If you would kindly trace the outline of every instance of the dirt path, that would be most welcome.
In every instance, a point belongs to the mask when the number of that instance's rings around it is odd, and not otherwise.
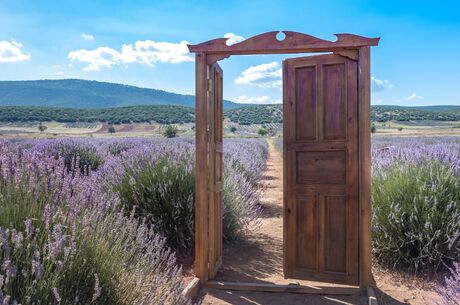
[[[283,210],[282,206],[283,198],[283,174],[282,155],[274,147],[273,142],[269,140],[269,153],[267,163],[267,168],[264,174],[263,181],[266,187],[261,200],[262,213],[259,226],[248,232],[245,240],[224,251],[223,265],[215,279],[222,281],[245,282],[258,282],[283,284],[294,283],[313,286],[318,283],[304,281],[288,280],[283,279]],[[320,296],[300,294],[228,291],[212,289],[203,289],[198,296],[198,304],[207,305],[224,305],[228,304],[249,305],[288,305],[313,304],[317,305],[360,304],[367,304],[367,298],[362,296]],[[406,305],[439,304],[440,299],[433,288],[432,281],[424,281],[407,275],[402,276],[390,271],[384,271],[379,268],[374,268],[373,272],[377,285],[377,296],[380,305]]]
[[[262,211],[260,224],[248,233],[244,241],[224,251],[223,266],[215,279],[222,281],[255,282],[275,283],[280,284],[297,283],[309,286],[313,283],[293,280],[284,280],[283,275],[283,210],[282,206],[283,198],[283,169],[281,153],[277,151],[270,139],[269,142],[269,152],[266,170],[263,179],[266,187],[261,200]],[[198,300],[203,305],[218,305],[231,304],[248,305],[259,304],[264,305],[287,304],[291,305],[304,304],[366,304],[367,298],[358,296],[322,296],[282,293],[242,292],[210,289],[202,289]]]

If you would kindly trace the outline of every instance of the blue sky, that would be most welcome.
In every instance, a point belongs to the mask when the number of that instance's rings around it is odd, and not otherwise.
[[[226,1],[107,1],[86,0],[72,1],[0,0],[0,80],[13,80],[79,78],[121,83],[182,93],[194,94],[194,58],[186,52],[185,43],[197,43],[226,35],[242,39],[267,31],[288,30],[303,32],[325,39],[334,39],[333,33],[352,33],[370,37],[381,37],[380,45],[372,49],[372,104],[426,105],[447,104],[460,104],[458,89],[460,85],[460,16],[460,5],[455,1]],[[225,82],[224,95],[226,99],[242,102],[266,103],[281,102],[280,75],[279,69],[283,56],[238,56],[222,61]]]

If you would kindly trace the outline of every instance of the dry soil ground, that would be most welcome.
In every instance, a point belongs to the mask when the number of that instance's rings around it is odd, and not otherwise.
[[[269,154],[265,174],[263,178],[266,188],[263,194],[261,202],[262,213],[260,223],[247,233],[245,241],[224,250],[223,266],[216,279],[222,281],[259,282],[288,284],[286,283],[298,283],[304,285],[315,285],[315,283],[283,279],[282,261],[283,249],[282,240],[283,236],[282,207],[283,192],[282,165],[282,156],[275,148],[273,143],[269,140]],[[206,288],[201,290],[197,298],[198,303],[204,305],[220,305],[229,304],[250,305],[259,304],[264,305],[287,304],[291,305],[304,304],[367,304],[367,298],[360,296],[327,296],[281,293],[245,292],[219,290]],[[396,305],[407,304],[419,305],[424,304],[435,304],[439,299],[429,283],[424,283],[419,279],[415,279],[400,276],[377,268],[374,272],[377,285],[377,293],[380,304]]]

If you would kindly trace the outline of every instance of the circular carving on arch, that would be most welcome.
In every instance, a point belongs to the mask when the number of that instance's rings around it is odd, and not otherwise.
[[[281,42],[282,41],[284,41],[286,37],[286,35],[283,31],[279,31],[276,35],[276,39]]]

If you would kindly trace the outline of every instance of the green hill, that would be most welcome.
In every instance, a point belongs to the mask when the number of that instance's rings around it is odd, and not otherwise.
[[[155,89],[140,88],[133,86],[111,83],[74,79],[66,79],[62,80],[43,80],[21,81],[0,81],[0,106],[42,106],[72,108],[97,108],[120,107],[139,105],[176,105],[194,107],[195,99],[193,95],[183,95]],[[224,100],[224,108],[235,108],[243,105]]]
[[[428,106],[410,107],[381,105],[372,106],[371,116],[371,120],[380,122],[391,121],[402,121],[423,120],[446,121],[456,121],[460,120],[460,106]]]
[[[255,105],[253,106],[249,106],[228,110],[225,111],[225,116],[231,120],[231,121],[236,122],[242,125],[258,124],[273,123],[281,123],[283,120],[283,116],[282,105]]]
[[[443,112],[456,111],[460,110],[460,106],[456,105],[434,105],[432,106],[412,106],[409,108],[413,109],[429,111],[438,112]]]

